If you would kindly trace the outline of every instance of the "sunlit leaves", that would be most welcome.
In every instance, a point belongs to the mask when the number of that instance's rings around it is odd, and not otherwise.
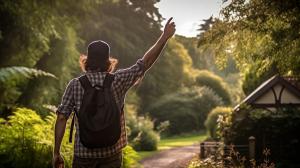
[[[236,59],[240,69],[243,71],[246,64],[250,65],[258,61],[260,62],[265,61],[264,68],[266,67],[271,68],[274,64],[279,71],[284,74],[285,73],[296,74],[300,70],[299,66],[300,62],[299,56],[300,40],[299,32],[300,14],[299,2],[295,0],[284,1],[258,0],[234,0],[221,10],[222,20],[213,24],[212,28],[204,33],[201,37],[199,43],[201,45],[210,45],[215,51],[218,60],[222,60],[217,63],[220,64],[225,63],[222,58],[227,57],[226,52],[230,51],[230,54]]]
[[[13,115],[9,116],[7,120],[0,118],[0,155],[4,156],[5,160],[3,160],[3,157],[0,157],[0,167],[5,166],[3,167],[10,166],[18,168],[35,167],[51,167],[51,163],[53,147],[54,143],[54,124],[56,116],[53,112],[44,119],[42,119],[35,111],[25,108],[17,108],[13,113]],[[62,142],[62,146],[61,153],[65,157],[66,167],[70,167],[71,160],[72,156],[72,144],[68,143],[68,133]]]
[[[10,80],[17,80],[21,78],[29,78],[43,76],[54,78],[56,78],[55,75],[52,74],[44,71],[32,68],[30,68],[19,66],[14,66],[10,67],[0,68],[0,82],[4,83]]]
[[[227,85],[223,80],[222,78],[212,72],[204,70],[200,71],[198,71],[195,76],[195,85],[200,86],[205,86],[212,89],[216,94],[217,95],[221,98],[225,105],[230,105],[232,101],[230,96],[229,89]]]
[[[141,86],[139,87],[138,94],[141,98],[141,101],[143,109],[147,109],[150,104],[158,98],[166,94],[172,93],[177,90],[186,85],[190,84],[192,80],[193,69],[192,68],[192,60],[184,46],[174,39],[171,39],[168,44],[164,52],[155,64],[153,68],[149,70],[146,75]],[[148,112],[143,110],[143,113]]]

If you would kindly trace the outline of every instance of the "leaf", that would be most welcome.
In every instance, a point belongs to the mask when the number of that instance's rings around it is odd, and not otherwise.
[[[44,77],[49,77],[57,79],[58,78],[54,75],[50,73],[40,70],[34,68],[30,68],[21,66],[12,66],[10,67],[0,68],[0,81],[1,83],[5,83],[9,81],[9,80],[13,80],[17,81],[21,78],[28,78],[46,76]]]

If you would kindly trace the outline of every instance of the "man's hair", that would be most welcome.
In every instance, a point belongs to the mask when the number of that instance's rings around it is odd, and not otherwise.
[[[83,55],[80,58],[80,65],[82,70],[85,71],[93,71],[108,72],[112,72],[115,68],[115,67],[118,62],[116,59],[110,57],[110,49],[109,45],[105,42],[100,40],[96,41],[94,41],[89,44],[87,48],[87,56]]]
[[[83,72],[89,71],[93,71],[108,72],[113,72],[115,70],[117,63],[118,65],[118,60],[114,58],[109,57],[109,58],[105,63],[105,68],[103,69],[100,67],[96,68],[98,67],[88,67],[87,64],[87,56],[85,55],[81,55],[79,61],[80,66]]]

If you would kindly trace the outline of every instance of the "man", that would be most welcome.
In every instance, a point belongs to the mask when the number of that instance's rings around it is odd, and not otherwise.
[[[108,44],[102,41],[95,41],[89,44],[87,58],[82,58],[81,61],[82,69],[87,72],[85,74],[92,85],[103,85],[104,79],[107,74],[112,73],[115,76],[111,86],[113,95],[116,103],[120,111],[121,136],[115,145],[99,148],[86,148],[80,141],[78,122],[76,119],[76,131],[74,149],[74,157],[72,167],[76,168],[87,167],[99,167],[103,168],[110,167],[121,167],[122,161],[122,148],[126,146],[127,142],[125,127],[124,111],[122,109],[124,102],[125,95],[129,88],[135,84],[153,64],[159,56],[167,42],[175,33],[175,24],[171,17],[167,22],[161,35],[154,45],[148,50],[142,58],[138,60],[136,64],[126,69],[121,69],[113,73],[112,72],[117,61],[109,57],[110,48]],[[73,111],[79,111],[84,91],[78,78],[74,78],[69,83],[63,96],[62,101],[57,110],[57,118],[55,126],[55,142],[53,158],[53,167],[64,167],[64,162],[60,153],[61,142],[65,131],[67,119]]]

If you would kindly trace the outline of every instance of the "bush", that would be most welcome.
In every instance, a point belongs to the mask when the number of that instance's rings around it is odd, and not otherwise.
[[[208,132],[211,138],[216,139],[216,140],[220,138],[218,134],[217,133],[218,122],[217,122],[220,115],[223,116],[227,116],[231,115],[232,111],[232,109],[227,107],[216,107],[209,113],[207,118],[205,122],[205,125]]]
[[[136,114],[135,109],[132,109],[132,107],[127,105],[126,108],[127,113],[126,120],[127,125],[128,129],[127,128],[128,136],[129,140],[135,150],[141,151],[148,151],[157,150],[157,145],[160,138],[159,133],[155,132],[154,129],[154,125],[152,121],[147,117],[138,117]]]
[[[199,70],[195,78],[195,83],[198,85],[202,86],[206,86],[212,89],[217,95],[221,97],[225,105],[230,105],[231,103],[231,99],[227,84],[223,81],[223,79],[212,72],[205,70],[201,70],[200,72]]]
[[[17,108],[13,115],[8,117],[8,121],[1,118],[0,129],[0,167],[12,167],[19,168],[36,167],[40,168],[47,167],[51,167],[52,153],[54,138],[52,130],[54,130],[55,113],[48,116],[43,121],[40,116],[36,114],[36,112],[29,109],[23,108]],[[72,145],[67,142],[67,139],[64,139],[61,151],[66,163],[66,167],[70,167],[72,158]]]
[[[51,160],[52,162],[52,156],[54,141],[54,125],[56,116],[53,112],[44,119],[44,120],[32,110],[24,108],[17,108],[11,117],[10,115],[7,120],[0,118],[0,168],[4,167],[23,168],[31,167],[34,168],[47,168],[52,167]],[[68,123],[66,132],[62,142],[61,153],[64,158],[66,168],[71,167],[72,160],[73,154],[73,144],[68,142],[69,134],[68,128],[69,130],[70,123]],[[138,165],[138,155],[130,146],[126,146],[123,150],[124,158],[124,163],[123,161],[124,168],[128,168],[134,165]]]
[[[159,135],[152,130],[142,129],[141,130],[138,134],[136,138],[134,139],[132,143],[134,148],[135,149],[139,151],[150,151],[157,150],[157,146],[159,139]]]
[[[122,151],[123,153],[123,161],[122,166],[123,164],[122,168],[128,168],[137,167],[139,166],[138,159],[139,161],[139,156],[137,152],[130,146],[127,145]]]
[[[223,105],[221,98],[214,93],[210,88],[206,87],[195,87],[187,90],[187,88],[172,94],[163,97],[153,104],[151,108],[148,110],[151,116],[155,118],[155,124],[157,125],[161,122],[169,120],[170,124],[169,128],[166,130],[167,134],[171,134],[171,135],[189,132],[197,131],[204,128],[203,124],[206,118],[209,111],[213,108],[219,105]]]

